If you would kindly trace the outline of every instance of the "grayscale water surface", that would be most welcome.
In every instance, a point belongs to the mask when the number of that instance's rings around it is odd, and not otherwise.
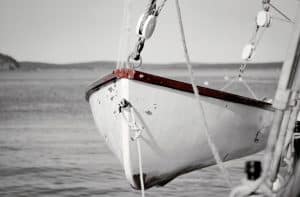
[[[140,192],[132,190],[125,178],[122,168],[116,159],[108,149],[94,125],[89,107],[84,98],[84,91],[88,84],[104,73],[87,70],[49,70],[45,71],[30,71],[0,72],[0,196],[10,196],[14,197],[23,196],[57,196],[61,197],[74,196],[110,196],[127,197],[140,196]],[[190,197],[207,196],[228,196],[229,190],[217,167],[210,167],[179,177],[163,188],[152,188],[146,192],[146,196]],[[260,99],[266,96],[272,97],[276,87],[276,78],[265,80],[261,75],[260,78],[252,80],[250,84]],[[238,184],[243,176],[244,161],[248,158],[226,163],[234,184]],[[222,87],[225,83],[223,79],[208,76],[197,79],[200,84],[207,80],[209,87]],[[231,87],[231,91],[247,95],[245,88],[237,83]],[[263,155],[259,153],[250,158],[259,158]],[[187,78],[177,77],[177,79],[186,80]]]

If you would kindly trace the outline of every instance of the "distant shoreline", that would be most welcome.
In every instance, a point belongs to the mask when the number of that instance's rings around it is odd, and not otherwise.
[[[93,70],[94,69],[111,69],[111,70],[115,69],[116,62],[110,61],[103,61],[93,62],[79,63],[61,64],[57,64],[37,62],[28,62],[19,62],[20,66],[19,70],[26,70],[49,69],[89,69]],[[240,65],[239,63],[225,63],[223,64],[219,63],[215,64],[211,63],[193,63],[193,68],[196,69],[225,69],[223,68],[230,69],[238,69]],[[151,70],[153,69],[158,70],[172,69],[181,70],[186,70],[186,65],[182,62],[183,63],[160,64],[143,64],[143,68]],[[282,68],[282,62],[274,62],[272,63],[254,63],[248,64],[247,69],[273,69],[277,70]]]

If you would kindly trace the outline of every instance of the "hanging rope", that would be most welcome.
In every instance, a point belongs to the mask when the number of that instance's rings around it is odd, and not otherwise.
[[[291,19],[282,11],[274,5],[273,4],[269,2],[268,4],[277,12],[282,16],[289,22],[293,24],[295,24],[295,22]]]
[[[224,91],[228,88],[236,81],[236,77],[233,77],[230,81],[225,84],[220,90]]]
[[[212,138],[209,133],[208,129],[208,125],[201,100],[200,99],[199,92],[194,80],[194,76],[191,63],[190,64],[190,59],[189,54],[187,48],[184,31],[179,2],[179,0],[175,0],[176,4],[178,18],[181,36],[184,52],[186,63],[188,70],[196,101],[198,106],[199,111],[204,124],[204,132],[206,136],[208,143],[209,146],[211,150],[215,160],[229,187],[231,187],[232,183],[229,177],[229,174],[224,166],[224,165],[217,148],[212,139]]]
[[[252,97],[253,98],[257,100],[258,100],[258,98],[254,91],[253,90],[247,82],[248,81],[245,81],[242,77],[240,80],[241,82],[246,88],[250,93]]]
[[[242,77],[242,76],[239,75],[238,77],[234,77],[221,88],[220,90],[224,91],[229,88],[232,84],[236,82],[240,82],[245,88],[246,86],[247,91],[250,93],[251,97],[257,100],[258,100],[258,97],[257,96],[250,86]]]
[[[278,17],[274,16],[272,16],[272,19],[276,20],[287,23],[294,24],[294,22],[292,22],[283,18]]]
[[[128,104],[121,104],[124,106],[121,110],[124,120],[126,121],[129,128],[131,130],[135,132],[133,137],[131,137],[131,140],[136,141],[138,157],[139,175],[141,191],[141,196],[144,197],[145,197],[145,190],[143,172],[142,152],[141,143],[140,145],[140,140],[142,133],[143,129],[144,128],[137,124],[137,123],[135,119],[133,107],[132,108],[131,104],[127,103]],[[129,114],[128,117],[128,119],[124,113],[125,108],[127,110]],[[125,101],[120,101],[123,102]]]
[[[133,138],[134,142],[135,140],[137,145],[138,158],[139,170],[139,174],[141,189],[141,196],[144,197],[145,197],[145,190],[144,183],[143,170],[142,153],[142,151],[140,143],[140,139],[142,132],[142,127],[137,124],[135,119],[134,112],[132,106],[130,108],[130,112],[132,119],[132,120],[134,127],[133,129],[135,129],[135,136]]]
[[[142,155],[141,151],[142,153],[141,149],[140,140],[138,137],[136,140],[138,153],[139,169],[139,174],[141,189],[141,196],[144,197],[145,197],[145,191],[144,182],[142,162]]]

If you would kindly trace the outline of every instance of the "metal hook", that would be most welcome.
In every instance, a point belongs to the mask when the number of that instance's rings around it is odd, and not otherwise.
[[[127,64],[128,62],[129,67],[134,69],[139,68],[142,64],[142,58],[138,53],[138,56],[133,54],[132,54],[130,55],[129,55],[127,59]],[[139,58],[134,58],[137,57]]]

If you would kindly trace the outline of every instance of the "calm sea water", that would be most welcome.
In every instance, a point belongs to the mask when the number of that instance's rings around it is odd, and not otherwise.
[[[89,82],[96,78],[96,74],[92,71],[65,71],[0,73],[0,196],[59,196],[63,197],[72,196],[140,196],[139,192],[131,189],[117,160],[108,149],[94,125],[88,104],[84,100],[84,89]],[[190,196],[228,196],[230,190],[220,175],[218,168],[214,167],[209,167],[180,177],[163,188],[152,188],[146,192],[146,196],[172,196],[177,197]],[[276,86],[275,81],[268,81],[258,80],[250,83],[259,97],[267,96],[272,97]],[[243,175],[244,161],[250,157],[226,163],[234,184],[238,184]],[[207,78],[210,86],[221,86],[223,83]],[[232,90],[247,94],[243,86],[233,86]],[[257,154],[249,158],[260,158],[262,154]]]

